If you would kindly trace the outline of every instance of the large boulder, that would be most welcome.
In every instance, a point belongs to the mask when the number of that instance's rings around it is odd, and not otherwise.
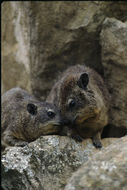
[[[28,10],[28,5],[29,5],[26,1],[24,7],[23,5],[23,1],[22,3],[18,2],[3,2],[2,5],[2,57],[2,93],[3,93],[12,88],[18,86],[25,89],[29,91],[31,90],[30,67],[30,61],[29,57],[30,55],[29,51],[30,47],[30,39],[29,41],[30,35],[29,23]]]
[[[78,171],[74,173],[65,188],[65,190],[103,190],[110,190],[108,189],[115,190],[126,190],[127,188],[127,136],[126,136],[122,138],[121,138],[110,145],[101,151],[91,157],[91,158],[88,162],[84,163]]]
[[[71,65],[84,63],[94,68],[103,75],[103,68],[101,64],[101,48],[99,42],[99,36],[102,23],[107,15],[110,17],[115,17],[123,21],[127,20],[127,6],[126,2],[116,2],[115,4],[112,2],[95,2],[83,1],[66,2],[62,1],[54,2],[34,2],[3,2],[2,5],[2,60],[2,72],[3,92],[17,85],[29,91],[31,91],[38,97],[45,99],[59,73]]]
[[[109,123],[117,127],[123,127],[127,128],[127,23],[122,22],[114,18],[106,18],[102,26],[101,37],[102,57],[102,63],[104,70],[105,78],[109,91],[111,95],[111,102],[110,119]]]
[[[77,143],[72,139],[68,137],[62,137],[53,135],[55,136],[44,136],[31,143],[27,146],[23,147],[12,147],[6,148],[2,155],[1,164],[2,162],[2,187],[4,190],[11,189],[20,190],[18,189],[25,190],[41,190],[39,189],[48,190],[60,190],[64,189],[64,188],[72,174],[74,172],[83,164],[81,163],[87,162],[91,155],[95,154],[100,151],[95,148],[92,144],[91,139],[85,140],[81,143]],[[109,139],[103,139],[102,144],[103,142],[103,147],[106,147],[117,139],[107,138]]]

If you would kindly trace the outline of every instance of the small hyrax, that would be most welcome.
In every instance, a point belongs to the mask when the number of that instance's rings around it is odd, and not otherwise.
[[[75,65],[77,66],[72,66],[67,69],[53,87],[48,97],[47,96],[47,101],[53,103],[60,109],[62,118],[68,126],[68,130],[71,136],[80,140],[82,138],[92,138],[94,146],[98,148],[102,148],[101,139],[101,134],[104,127],[108,124],[109,95],[106,87],[101,77],[97,72],[90,68],[82,65]]]
[[[42,135],[57,134],[60,128],[60,122],[61,124],[59,112],[56,107],[52,104],[51,103],[43,102],[38,101],[35,97],[29,94],[24,90],[20,88],[16,87],[18,88],[13,88],[5,93],[2,97],[2,145],[4,149],[7,146],[23,146],[27,144],[29,142],[33,141]]]

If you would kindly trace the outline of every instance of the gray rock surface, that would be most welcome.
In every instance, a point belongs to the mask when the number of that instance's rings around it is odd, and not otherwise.
[[[30,61],[29,57],[30,55],[29,51],[30,47],[30,31],[29,26],[28,7],[29,5],[26,1],[24,6],[23,2],[3,2],[1,8],[2,6],[2,20],[1,18],[2,24],[2,75],[2,93],[3,93],[12,88],[18,86],[27,90],[30,91],[31,87],[30,72]]]
[[[127,188],[127,136],[121,138],[104,149],[91,157],[89,161],[83,164],[80,169],[79,168],[77,172],[75,172],[69,181],[65,188],[65,190],[116,190],[126,190]]]
[[[102,2],[96,1],[91,2],[87,1],[81,2],[80,1],[68,2],[61,1],[55,2],[41,2],[3,2],[2,6],[2,74],[3,92],[4,92],[13,87],[18,86],[34,93],[35,95],[44,99],[48,93],[59,73],[67,68],[69,65],[80,64],[84,63],[94,68],[102,74],[103,74],[103,68],[101,64],[101,48],[99,42],[99,36],[101,29],[101,25],[107,15],[110,17],[115,17],[123,21],[127,20],[127,6],[126,2],[121,2],[119,1],[114,4],[114,2]]]
[[[71,177],[72,173],[76,171],[82,164],[84,162],[88,161],[89,157],[101,150],[97,150],[92,144],[91,139],[85,140],[81,143],[78,143],[68,137],[52,136],[43,136],[38,139],[27,146],[23,147],[12,147],[6,148],[2,155],[2,187],[4,190],[8,189],[23,190],[38,190],[42,189],[47,190],[63,190],[69,178]],[[117,139],[113,139],[107,138],[109,139],[103,139],[102,143],[104,147],[106,147]]]
[[[99,42],[99,36],[101,29],[101,25],[103,21],[107,15],[114,16],[120,19],[127,19],[127,4],[118,2],[115,6],[111,2],[107,3],[108,2],[99,3],[101,2],[77,2],[79,1],[71,2],[64,2],[42,2],[38,4],[34,2],[31,3],[31,26],[30,24],[31,32],[31,42],[30,40],[31,48],[30,54],[31,56],[31,72],[32,76],[31,81],[31,87],[34,94],[39,97],[42,96],[46,96],[57,78],[58,74],[69,66],[71,65],[84,63],[96,69],[101,73],[103,73],[103,68],[101,64],[101,48]],[[111,8],[112,5],[115,8]]]
[[[101,36],[102,56],[102,62],[104,70],[105,78],[105,80],[107,83],[108,88],[111,95],[111,105],[110,120],[110,124],[111,124],[117,127],[126,127],[127,129],[127,23],[122,22],[114,18],[106,18],[102,26]]]

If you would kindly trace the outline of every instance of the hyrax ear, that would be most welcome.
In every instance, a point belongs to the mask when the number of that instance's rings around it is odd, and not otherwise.
[[[35,115],[37,114],[37,106],[35,106],[35,105],[30,103],[30,104],[27,105],[27,110],[30,114]]]
[[[89,77],[87,73],[82,73],[84,74],[81,74],[79,79],[78,82],[78,86],[83,89],[86,89],[87,86],[89,81]]]

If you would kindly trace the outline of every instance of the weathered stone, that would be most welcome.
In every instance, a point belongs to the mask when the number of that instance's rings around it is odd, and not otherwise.
[[[109,123],[117,127],[126,127],[127,129],[127,23],[124,23],[114,18],[106,18],[103,24],[101,35],[102,56],[102,63],[104,68],[105,80],[107,83],[108,88],[111,95],[111,104],[110,121]]]
[[[121,138],[107,147],[103,149],[103,150],[92,156],[90,160],[82,165],[80,169],[79,168],[77,172],[75,172],[69,181],[65,188],[65,190],[102,190],[110,190],[108,189],[114,190],[119,189],[126,190],[127,188],[127,136],[122,138]]]
[[[85,140],[81,143],[77,143],[72,139],[68,137],[50,136],[44,136],[31,143],[27,146],[23,147],[10,147],[5,149],[2,156],[2,186],[4,190],[9,189],[13,189],[18,190],[20,189],[25,190],[29,189],[34,190],[34,189],[38,190],[42,189],[47,190],[62,190],[71,176],[73,172],[77,170],[81,164],[89,159],[91,155],[96,153],[100,151],[95,148],[92,144],[91,139]],[[117,139],[103,139],[102,143],[105,148],[114,141]]]
[[[32,14],[31,29],[32,27],[31,40],[31,46],[32,44],[31,53],[31,59],[32,81],[32,89],[35,95],[39,97],[48,93],[59,73],[64,70],[71,65],[80,64],[84,63],[92,67],[102,74],[103,70],[101,63],[101,49],[99,43],[99,34],[101,30],[101,24],[105,18],[106,14],[113,16],[113,12],[116,17],[123,18],[123,15],[126,15],[125,12],[127,9],[126,3],[124,6],[119,3],[115,6],[114,11],[111,10],[112,3],[105,2],[101,3],[97,2],[60,2],[45,2],[37,4],[36,5],[33,1],[31,5]],[[118,12],[122,13],[121,17],[120,14],[117,14]]]
[[[99,6],[93,3],[89,4],[88,2],[54,2],[56,3],[46,2],[35,4],[33,1],[31,5],[32,12],[31,29],[32,27],[31,36],[31,46],[32,44],[31,53],[31,61],[32,83],[32,89],[34,93],[38,97],[48,93],[52,86],[59,73],[65,69],[70,65],[73,65],[77,63],[81,63],[85,61],[86,64],[91,64],[91,56],[95,62],[95,67],[100,66],[100,59],[98,49],[99,49],[98,44],[96,44],[97,39],[95,36],[97,35],[99,28],[98,29],[99,24],[103,21],[104,17],[103,14],[98,21],[96,17],[94,26],[92,25],[94,17],[97,11],[100,14]],[[88,13],[91,11],[92,15]]]
[[[30,39],[29,41],[30,34],[29,25],[28,8],[28,4],[26,1],[25,5],[26,7],[23,6],[23,3],[17,2],[3,2],[2,5],[2,93],[3,93],[12,88],[16,86],[20,86],[20,87],[28,90],[29,91],[31,90],[30,69],[29,51]]]
[[[123,21],[127,20],[127,6],[126,2],[116,2],[115,4],[112,2],[88,1],[80,2],[82,1],[66,2],[62,1],[54,2],[41,2],[4,2],[2,5],[2,58],[2,72],[3,92],[13,87],[18,86],[29,91],[32,90],[35,95],[44,99],[48,93],[59,73],[71,65],[84,63],[94,68],[103,75],[103,68],[101,64],[101,48],[99,42],[99,36],[101,29],[101,25],[106,16],[115,17]]]

